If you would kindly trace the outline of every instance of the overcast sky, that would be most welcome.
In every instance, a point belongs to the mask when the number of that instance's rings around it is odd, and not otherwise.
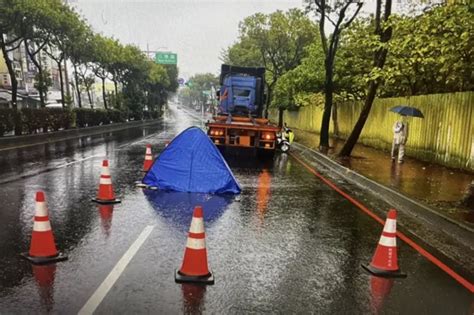
[[[178,64],[181,76],[188,77],[196,73],[210,72],[217,74],[220,68],[220,62],[219,57],[222,50],[230,45],[236,40],[238,33],[238,23],[244,18],[257,12],[269,13],[279,9],[284,10],[295,7],[302,8],[303,0],[149,0],[145,1],[129,0],[69,0],[87,20],[94,30],[108,36],[112,36],[127,44],[135,44],[145,51],[148,43],[150,50],[166,50],[178,53]]]

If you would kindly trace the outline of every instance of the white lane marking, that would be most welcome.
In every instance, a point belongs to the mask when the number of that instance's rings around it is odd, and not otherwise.
[[[85,161],[96,157],[98,157],[101,155],[94,155],[87,157],[80,160],[78,160],[61,165],[55,168],[58,169],[63,168],[68,166],[71,165]]]
[[[146,240],[149,236],[154,228],[154,226],[147,226],[127,251],[121,258],[106,278],[78,313],[80,315],[93,314],[94,312],[103,300],[114,284],[118,279],[121,275],[129,263]]]
[[[130,145],[132,145],[140,143],[152,137],[157,135],[158,134],[162,132],[160,131],[161,132],[156,132],[149,135],[134,142],[129,143],[125,143],[125,144],[119,146],[118,148],[120,149]]]

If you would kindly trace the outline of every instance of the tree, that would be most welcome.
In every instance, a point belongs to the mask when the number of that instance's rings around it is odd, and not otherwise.
[[[469,11],[468,7],[463,5],[448,5],[436,7],[417,16],[393,16],[390,24],[394,30],[394,35],[389,44],[390,53],[383,71],[385,83],[381,91],[382,96],[414,95],[474,90],[473,69],[474,44],[472,35],[474,31],[474,24],[473,13]]]
[[[74,68],[74,78],[79,108],[82,108],[82,100],[80,87],[85,83],[87,72],[89,67],[88,65],[93,58],[91,54],[91,42],[93,34],[88,25],[82,22],[74,33],[69,39],[71,44],[66,47],[66,54],[69,58]],[[92,106],[90,94],[90,89],[91,85],[84,85],[89,96],[89,101]],[[81,71],[81,64],[83,72]]]
[[[25,39],[19,35],[14,33],[15,26],[21,21],[22,17],[15,9],[15,0],[0,0],[0,22],[0,46],[10,77],[12,88],[12,107],[17,110],[17,98],[18,82],[12,61],[9,56],[9,52],[19,47]],[[21,130],[16,127],[15,133],[16,135],[21,134]],[[15,124],[17,127],[19,124]]]
[[[305,48],[317,38],[317,29],[315,24],[309,20],[301,10],[295,9],[291,9],[287,12],[277,11],[267,15],[260,13],[254,15],[246,18],[239,24],[239,41],[229,48],[225,53],[223,60],[227,63],[242,66],[262,66],[266,68],[267,72],[265,80],[267,93],[267,99],[265,111],[265,117],[268,117],[268,109],[271,103],[273,90],[278,79],[285,73],[298,66],[303,58],[306,54]],[[285,108],[283,105],[275,104],[280,112],[280,117]],[[279,121],[280,126],[283,121]]]
[[[98,34],[95,34],[91,40],[91,49],[93,57],[92,66],[92,70],[95,75],[101,80],[102,86],[102,97],[105,110],[108,108],[107,104],[107,100],[105,88],[105,82],[108,76],[107,68],[110,62],[114,57],[108,53],[108,49],[114,46],[113,40]]]
[[[392,28],[390,25],[386,25],[391,14],[392,2],[391,0],[385,0],[383,16],[382,15],[382,0],[376,0],[375,25],[374,34],[379,37],[380,44],[374,55],[373,68],[370,75],[370,80],[368,84],[368,92],[361,113],[350,135],[339,153],[339,157],[349,157],[361,133],[369,114],[379,86],[382,81],[380,73],[384,66],[388,52],[387,44],[392,35]]]
[[[88,27],[77,14],[64,4],[56,14],[54,21],[54,24],[49,25],[50,30],[49,35],[50,39],[44,50],[56,63],[59,71],[60,81],[61,98],[63,107],[65,106],[65,96],[63,74],[63,64],[68,56],[75,54],[73,58],[79,59],[78,52],[85,53],[79,46],[87,46],[85,35],[90,32]]]
[[[323,52],[325,56],[325,82],[324,86],[325,102],[323,116],[321,124],[320,143],[320,149],[325,152],[329,147],[329,126],[332,107],[333,103],[334,80],[334,67],[341,34],[344,30],[349,28],[362,7],[362,1],[344,0],[337,0],[334,5],[329,5],[327,0],[315,0],[314,1],[307,0],[309,10],[314,10],[319,20],[319,31],[321,38]],[[333,32],[328,37],[326,34],[326,21],[329,21],[334,28]],[[348,11],[351,4],[355,4],[355,10],[352,12]]]
[[[46,96],[49,89],[53,84],[51,77],[51,76],[48,70],[43,70],[45,71],[39,72],[35,75],[35,81],[34,86],[37,91],[41,94]]]

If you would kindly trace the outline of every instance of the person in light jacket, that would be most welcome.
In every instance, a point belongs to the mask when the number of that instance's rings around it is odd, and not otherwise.
[[[404,118],[395,122],[393,126],[393,131],[394,135],[392,144],[391,157],[394,162],[397,157],[396,154],[398,150],[398,163],[403,163],[404,156],[405,150],[405,145],[408,139],[408,123]]]

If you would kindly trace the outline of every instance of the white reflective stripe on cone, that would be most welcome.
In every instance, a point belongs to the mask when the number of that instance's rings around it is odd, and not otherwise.
[[[146,150],[146,154],[150,154],[151,156],[151,148],[147,148]]]
[[[45,202],[36,202],[35,216],[41,217],[43,216],[47,216],[48,214],[47,207]]]
[[[101,176],[100,180],[100,184],[109,185],[113,184],[112,183],[111,178],[102,178]]]
[[[186,247],[188,248],[197,250],[201,249],[205,249],[205,239],[199,239],[188,237]]]
[[[382,245],[388,247],[396,247],[396,237],[387,237],[382,235],[379,241],[379,245]]]
[[[392,233],[396,233],[396,220],[394,219],[386,219],[386,220],[383,231],[385,232]]]
[[[104,166],[106,167],[102,167],[102,170],[101,175],[106,175],[110,176],[110,171],[108,166]]]
[[[50,231],[51,229],[50,221],[35,221],[34,224],[33,231],[41,232]]]
[[[152,160],[152,159],[151,155],[146,155],[145,160]]]
[[[204,233],[204,231],[203,218],[197,218],[193,217],[192,220],[189,232],[194,233]]]

